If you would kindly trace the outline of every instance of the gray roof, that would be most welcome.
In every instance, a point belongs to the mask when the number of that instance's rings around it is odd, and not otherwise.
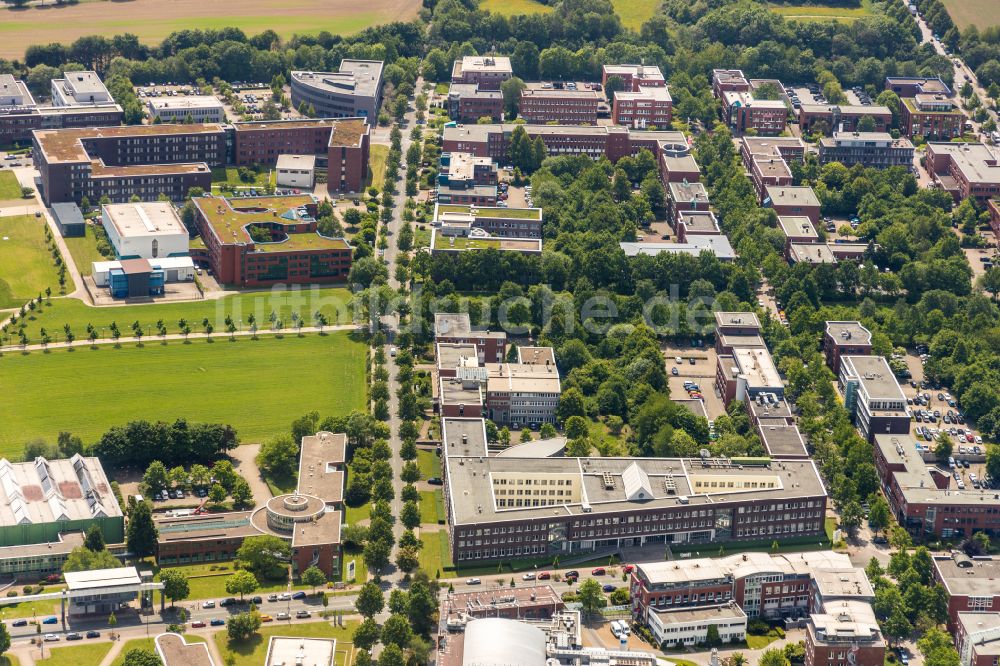
[[[720,234],[714,235],[688,235],[685,243],[661,242],[643,243],[621,242],[620,246],[627,256],[636,256],[640,254],[656,255],[662,252],[693,255],[697,256],[703,251],[708,251],[714,254],[721,260],[734,260],[737,255],[727,236]]]
[[[950,596],[993,596],[1000,595],[1000,558],[987,557],[965,558],[948,555],[937,555],[933,559],[938,575]],[[960,566],[960,562],[965,565],[971,562],[971,566]]]
[[[871,344],[872,333],[858,321],[827,321],[825,331],[826,335],[832,338],[836,344]]]
[[[882,400],[901,401],[905,404],[906,399],[885,357],[879,356],[851,355],[842,357],[842,368],[846,367],[846,373],[854,379],[858,380],[864,388],[865,392],[870,400]]]
[[[792,261],[797,262],[815,264],[833,264],[837,263],[837,259],[828,245],[820,243],[792,243],[789,248],[789,256]]]
[[[803,438],[797,426],[793,425],[767,425],[759,429],[761,439],[769,455],[780,458],[788,456],[803,457],[808,455]]]
[[[875,444],[880,454],[890,466],[904,469],[890,472],[906,503],[927,505],[934,507],[957,506],[995,507],[1000,499],[1000,493],[994,490],[967,487],[964,491],[951,487],[940,490],[935,483],[935,478],[918,450],[916,441],[908,435],[897,435],[875,434]],[[1000,560],[995,570],[1000,581]],[[1000,595],[1000,582],[997,582],[997,588]]]
[[[501,618],[480,618],[472,621],[466,626],[464,640],[463,666],[546,666],[546,635],[541,629],[519,621]]]

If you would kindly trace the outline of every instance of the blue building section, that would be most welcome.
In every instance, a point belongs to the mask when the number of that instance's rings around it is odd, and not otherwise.
[[[165,276],[165,270],[158,268],[153,268],[146,259],[134,259],[121,262],[121,268],[112,268],[109,272],[109,289],[113,298],[130,298],[156,296],[164,294]]]

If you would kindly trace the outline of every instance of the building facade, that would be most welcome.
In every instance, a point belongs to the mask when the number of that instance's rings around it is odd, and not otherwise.
[[[863,118],[870,117],[874,122],[873,132],[887,132],[892,123],[892,112],[888,107],[875,105],[836,105],[802,104],[799,110],[799,126],[802,133],[813,132],[821,130],[828,136],[835,131],[851,133],[860,130],[858,125]]]
[[[317,116],[324,118],[344,118],[361,117],[369,119],[377,118],[380,105],[383,68],[383,61],[343,59],[337,72],[320,72],[292,71],[290,75],[291,102],[297,109],[302,103],[313,108]]]
[[[827,363],[833,372],[839,375],[841,364],[841,356],[863,356],[872,354],[872,336],[870,331],[859,322],[855,321],[827,321],[823,338],[823,349]]]
[[[905,136],[912,137],[921,136],[926,138],[946,141],[955,138],[961,137],[964,132],[965,115],[952,99],[944,95],[919,94],[911,98],[900,98],[900,130]]]
[[[598,108],[603,100],[603,95],[582,83],[559,83],[559,88],[552,84],[528,84],[521,94],[518,106],[518,115],[528,123],[537,124],[555,123],[562,125],[597,125]]]
[[[615,93],[612,109],[612,117],[615,124],[622,125],[637,129],[667,128],[671,126],[672,118],[672,99],[665,85],[650,86],[640,85],[636,91],[619,91]]]
[[[880,356],[863,355],[859,356],[841,356],[838,380],[845,404],[862,436],[872,443],[876,434],[908,434],[910,430],[910,416],[905,397],[886,359]]]
[[[914,145],[906,138],[894,139],[887,132],[856,132],[852,133],[834,132],[833,137],[822,137],[819,142],[819,159],[821,164],[836,162],[849,166],[860,164],[866,167],[885,168],[896,166],[913,167]]]

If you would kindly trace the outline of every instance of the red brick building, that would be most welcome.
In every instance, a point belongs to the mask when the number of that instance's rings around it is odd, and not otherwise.
[[[622,125],[638,129],[657,128],[670,128],[672,119],[672,99],[666,86],[651,86],[641,85],[636,92],[626,91],[619,91],[615,93],[612,109],[612,117],[615,124]]]
[[[995,666],[1000,660],[1000,612],[972,612],[970,613],[959,613],[959,620],[957,630],[954,635],[962,666]]]
[[[990,224],[995,236],[1000,237],[1000,200],[994,199],[987,200],[987,205],[990,216]]]
[[[453,83],[478,85],[482,90],[499,90],[502,83],[512,77],[513,73],[509,57],[489,55],[484,56],[466,56],[454,62],[451,79]]]
[[[822,612],[813,612],[806,625],[806,643],[805,666],[883,666],[885,659],[886,645],[873,610],[869,603],[851,600],[837,600],[823,604]]]
[[[236,123],[234,127],[234,163],[238,165],[252,165],[274,166],[279,155],[318,155],[325,159],[328,172],[327,188],[331,192],[359,192],[363,189],[368,167],[370,135],[370,127],[364,118],[297,120]]]
[[[555,84],[528,83],[526,88],[522,91],[518,105],[518,116],[529,123],[538,124],[554,123],[562,125],[596,125],[600,106],[604,100],[604,96],[587,84],[579,83],[561,83]]]
[[[958,633],[961,625],[960,615],[972,613],[987,613],[994,614],[1000,611],[1000,558],[986,556],[971,558],[956,549],[951,554],[933,555],[934,573],[935,581],[942,584],[948,596],[948,631],[954,634]]]
[[[442,343],[468,345],[475,345],[480,363],[502,362],[506,353],[506,333],[502,331],[476,330],[472,328],[469,313],[436,313],[435,318],[435,343]]]
[[[967,118],[952,99],[944,95],[919,94],[911,98],[901,98],[900,111],[900,132],[909,137],[922,136],[929,139],[946,140],[961,137],[964,131],[964,124]]]
[[[842,356],[860,356],[872,354],[872,336],[870,331],[857,321],[827,321],[823,339],[823,349],[827,363],[836,375],[840,373],[840,360]]]
[[[764,197],[762,204],[766,207],[773,208],[778,216],[803,216],[809,218],[815,227],[819,227],[821,206],[817,197],[811,187],[803,186],[766,186],[764,192]]]
[[[620,65],[602,65],[602,86],[606,88],[608,79],[612,77],[617,77],[623,81],[625,91],[637,92],[642,87],[666,87],[666,81],[658,66],[626,64]]]
[[[713,69],[712,82],[713,95],[717,98],[721,100],[725,92],[748,92],[752,89],[749,81],[745,76],[742,70],[737,70]]]
[[[489,118],[495,121],[500,121],[503,117],[504,103],[502,93],[498,90],[485,89],[474,83],[451,83],[446,103],[446,109],[451,120],[461,123],[475,123],[482,118]]]
[[[834,131],[849,132],[859,131],[858,124],[863,117],[871,117],[874,121],[874,128],[870,131],[881,132],[887,132],[892,122],[892,112],[888,107],[875,105],[836,105],[802,104],[799,110],[799,127],[803,133],[814,132],[818,129],[817,125],[822,122],[825,135],[831,135]]]
[[[970,197],[975,198],[981,205],[1000,196],[1000,165],[993,148],[981,143],[929,142],[923,160],[923,165],[945,191],[950,192],[957,201]]]
[[[794,182],[790,165],[793,161],[801,162],[804,156],[805,146],[801,139],[780,137],[745,137],[741,137],[740,152],[743,163],[749,173],[759,201],[763,201],[768,186],[790,186]]]
[[[311,195],[228,199],[217,197],[199,197],[194,199],[197,225],[206,248],[202,257],[212,268],[220,283],[244,286],[262,286],[280,283],[322,283],[346,281],[352,262],[352,248],[344,238],[330,238],[319,234],[316,217],[317,203]]]

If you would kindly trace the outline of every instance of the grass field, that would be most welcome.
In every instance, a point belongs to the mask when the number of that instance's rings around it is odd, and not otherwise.
[[[284,39],[296,34],[316,34],[324,30],[336,34],[353,34],[373,25],[397,21],[408,21],[416,16],[420,3],[414,0],[374,0],[364,3],[316,0],[288,0],[279,4],[263,0],[172,0],[168,5],[152,0],[132,0],[126,3],[98,1],[56,7],[51,3],[20,10],[6,9],[0,15],[0,58],[23,58],[26,47],[37,41],[37,34],[45,34],[46,41],[69,43],[81,36],[99,34],[109,37],[116,34],[131,33],[147,44],[157,43],[172,32],[187,29],[218,29],[226,27],[240,28],[250,35],[273,29]]]
[[[0,201],[9,200],[22,199],[21,187],[14,173],[10,171],[0,172]]]
[[[995,0],[942,0],[954,23],[960,28],[964,28],[970,25],[974,25],[981,29],[990,26],[1000,25],[1000,4]]]
[[[299,624],[277,623],[270,625],[264,625],[256,635],[248,641],[238,642],[230,642],[226,632],[218,632],[212,636],[226,664],[231,663],[235,666],[258,666],[264,663],[270,636],[308,637],[313,638],[335,638],[337,641],[335,662],[337,666],[349,666],[350,660],[346,659],[348,653],[353,653],[352,636],[355,623],[345,623],[346,627],[337,627],[325,622]],[[235,657],[234,661],[229,662],[229,655]]]
[[[52,261],[51,255],[46,247],[43,232],[43,221],[32,216],[0,217],[0,309],[20,307],[29,299],[37,295],[47,287],[58,290],[58,275]]]
[[[36,601],[0,606],[0,610],[2,610],[4,618],[41,618],[52,615],[58,615],[59,611],[59,600],[48,600],[46,601]],[[46,592],[51,591],[47,587]]]
[[[237,167],[217,167],[211,169],[212,175],[212,186],[213,192],[217,192],[221,191],[220,185],[227,184],[236,188],[259,187],[265,187],[269,181],[274,185],[276,181],[276,175],[273,170],[269,170],[265,169],[256,174],[254,182],[245,182],[239,178]]]
[[[441,477],[442,471],[440,457],[433,451],[419,449],[417,461],[419,469],[421,474],[421,478],[425,480],[434,477]]]
[[[389,147],[384,145],[372,145],[370,148],[370,184],[380,189],[380,191],[383,184]]]
[[[85,237],[64,237],[64,241],[68,247],[74,263],[81,275],[92,275],[92,262],[110,260],[97,250],[97,239],[92,225],[86,225]]]
[[[0,657],[0,666],[20,666],[20,663],[17,657],[13,655],[4,655]]]
[[[119,654],[112,663],[112,666],[123,666],[126,654],[131,650],[136,649],[146,649],[155,652],[155,647],[154,638],[141,638],[139,639],[133,639],[128,641],[123,645]],[[195,643],[205,643],[206,639],[204,636],[192,634],[184,634],[184,639],[188,644]]]
[[[110,650],[112,646],[112,642],[98,642],[100,643],[82,644],[71,647],[53,647],[48,652],[49,656],[41,660],[35,660],[35,664],[42,664],[46,666],[78,666],[82,664],[99,664],[104,657]]]
[[[431,577],[452,578],[457,575],[451,556],[447,534],[445,530],[423,532],[420,536],[423,546],[420,550],[419,560],[421,568]]]
[[[480,9],[505,16],[525,15],[539,13],[548,13],[554,10],[553,8],[535,0],[483,0],[480,4]]]
[[[420,502],[419,502],[421,521],[422,524],[435,524],[444,523],[446,518],[443,502],[443,491],[439,489],[431,491],[420,491]]]
[[[67,349],[55,348],[48,353],[12,354],[1,359],[0,390],[7,396],[4,418],[0,419],[0,455],[18,458],[25,442],[38,437],[54,442],[58,432],[67,429],[90,443],[110,427],[135,419],[172,421],[181,416],[193,422],[221,422],[235,426],[243,442],[257,442],[286,431],[291,420],[314,409],[324,416],[344,413],[364,406],[365,382],[364,368],[365,344],[352,340],[346,331],[326,335],[287,336],[282,339],[264,336],[255,341],[246,336],[233,342],[222,336],[212,342],[197,340],[185,345],[180,339],[163,344],[150,340],[140,349],[134,343]],[[80,380],[84,378],[94,391],[81,389]],[[94,399],[99,392],[105,399]]]
[[[234,573],[235,569],[232,561],[221,561],[223,562],[205,563],[164,567],[182,572],[187,576],[189,585],[189,599],[221,599],[231,596],[225,589],[226,580]],[[273,581],[269,580],[262,581],[254,594],[264,594],[287,591],[287,579]],[[293,589],[312,590],[309,586],[293,585]],[[155,602],[159,604],[159,595],[156,595]],[[159,570],[155,579],[159,581]]]
[[[612,4],[621,19],[623,25],[627,28],[638,31],[642,25],[656,14],[661,4],[661,0],[612,0]]]
[[[826,5],[822,3],[801,5],[791,4],[773,3],[769,5],[770,9],[788,19],[804,21],[853,21],[861,17],[870,15],[872,11],[871,0],[862,0],[861,7],[846,7]]]
[[[217,333],[224,336],[226,315],[230,316],[239,324],[238,328],[247,329],[247,316],[254,313],[259,328],[262,332],[269,328],[269,318],[272,311],[282,320],[285,332],[290,332],[292,313],[298,313],[308,325],[312,325],[314,313],[321,310],[331,324],[351,324],[350,293],[344,288],[319,288],[290,291],[282,290],[243,293],[221,299],[95,308],[75,299],[54,299],[29,316],[26,332],[30,340],[38,341],[40,327],[46,327],[50,333],[62,334],[64,324],[69,324],[79,340],[85,339],[87,324],[97,327],[99,336],[103,338],[109,335],[107,328],[114,320],[122,331],[123,341],[131,330],[131,325],[135,320],[145,327],[153,326],[161,318],[171,334],[179,333],[178,319],[185,318],[194,333],[202,331],[202,320],[208,318]]]

